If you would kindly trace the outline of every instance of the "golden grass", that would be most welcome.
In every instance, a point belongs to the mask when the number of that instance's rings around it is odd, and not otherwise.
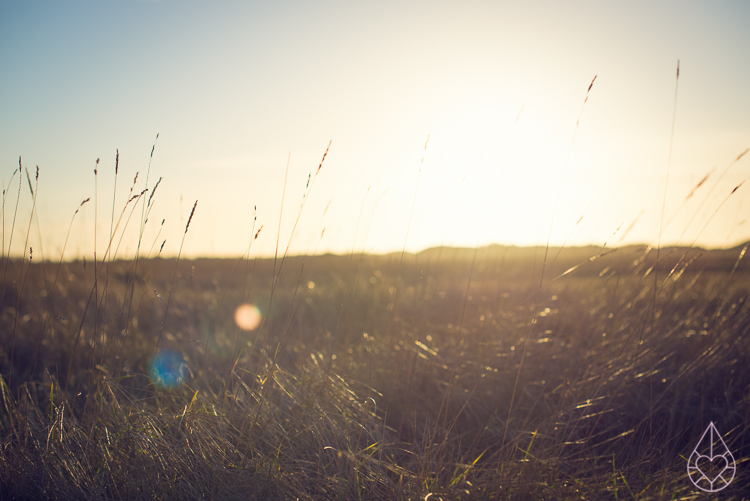
[[[159,232],[144,258],[140,256],[141,241],[162,179],[148,187],[153,144],[144,189],[137,191],[138,172],[116,223],[113,202],[109,243],[102,257],[94,256],[93,281],[84,261],[64,261],[69,231],[58,264],[21,259],[5,255],[5,189],[3,193],[3,275],[0,318],[0,499],[531,499],[695,499],[698,492],[686,477],[686,462],[707,424],[713,421],[737,460],[737,475],[721,499],[744,499],[748,497],[750,442],[750,270],[744,257],[749,244],[724,251],[656,246],[558,248],[548,263],[549,241],[543,251],[495,245],[472,249],[432,248],[415,255],[403,251],[385,255],[291,256],[291,237],[278,263],[279,234],[274,259],[250,259],[251,247],[263,228],[249,231],[247,249],[238,260],[204,259],[181,261],[182,249],[198,204],[193,204],[175,260],[151,257]],[[142,204],[137,248],[133,260],[117,259],[119,246],[138,204]],[[260,310],[263,320],[255,331],[243,332],[233,319],[237,307],[250,303]],[[310,173],[292,236],[330,148],[330,142],[314,175]],[[21,163],[19,158],[19,190],[8,242],[12,243],[21,184]],[[38,194],[25,171],[34,203]],[[672,270],[660,283],[658,268]],[[114,195],[120,164],[116,153]]]
[[[81,262],[63,263],[60,281],[46,284],[42,264],[33,263],[18,312],[6,298],[0,314],[3,325],[20,318],[13,360],[4,355],[2,389],[2,488],[8,495],[54,498],[381,499],[483,499],[680,499],[696,491],[685,477],[685,460],[709,419],[715,422],[738,461],[738,474],[726,499],[743,497],[750,411],[748,268],[743,264],[729,277],[740,250],[706,252],[658,290],[659,306],[651,335],[652,282],[646,276],[655,254],[642,247],[624,248],[592,261],[587,259],[595,249],[565,249],[549,270],[557,276],[581,263],[585,263],[539,291],[531,251],[495,246],[476,250],[438,249],[400,260],[400,255],[287,257],[287,267],[299,271],[277,281],[273,312],[269,310],[274,261],[257,259],[240,274],[231,260],[143,260],[139,277],[132,277],[133,262],[112,261],[109,280],[110,308],[99,314],[98,338],[94,338],[94,318],[81,307],[93,285],[81,279]],[[156,386],[149,370],[161,323],[164,329],[163,348],[180,352],[187,369],[183,383],[172,389]],[[232,320],[235,307],[247,301],[256,304],[277,329],[278,346],[264,343],[260,332],[240,333]],[[37,355],[34,349],[46,318],[65,318],[53,321]],[[152,293],[170,286],[175,284],[171,307]],[[136,289],[128,334],[124,331],[130,286]],[[395,306],[390,290],[399,282],[403,289]],[[334,354],[328,350],[339,322]],[[515,378],[519,388],[509,416]],[[520,352],[529,339],[522,371]],[[348,300],[341,311],[341,298],[348,287]]]

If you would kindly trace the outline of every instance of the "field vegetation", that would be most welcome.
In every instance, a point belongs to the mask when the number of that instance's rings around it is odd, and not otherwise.
[[[707,497],[688,478],[689,473],[701,488],[725,487],[711,499],[747,499],[750,495],[750,266],[745,255],[750,242],[725,250],[652,246],[562,248],[490,246],[472,249],[441,247],[410,253],[290,256],[283,242],[272,259],[255,258],[251,247],[263,228],[251,229],[247,251],[236,259],[180,259],[198,204],[193,205],[176,258],[161,257],[163,244],[143,242],[159,182],[137,189],[137,173],[123,208],[112,207],[109,245],[83,260],[49,260],[29,245],[39,175],[24,174],[34,205],[26,228],[16,221],[24,171],[19,164],[18,197],[4,191],[0,305],[0,493],[2,499],[398,499],[409,500],[498,499],[687,500]],[[702,461],[698,480],[688,461],[712,423],[731,456]],[[139,231],[135,254],[124,259],[118,252],[123,234],[130,223]],[[6,255],[6,243],[26,237],[22,255]],[[323,162],[308,182],[301,215]]]
[[[737,462],[733,483],[711,499],[747,499],[747,458],[750,453],[750,266],[743,258],[748,245],[726,250],[663,248],[646,247],[545,249],[492,246],[474,249],[434,248],[417,254],[288,256],[270,260],[253,258],[180,260],[155,257],[111,261],[103,251],[99,260],[40,262],[34,249],[30,258],[4,258],[0,317],[2,351],[0,389],[0,497],[7,499],[573,499],[705,499],[687,478],[687,459],[709,423],[713,421]],[[254,305],[239,323],[235,317],[240,305]],[[149,203],[145,193],[130,203]]]

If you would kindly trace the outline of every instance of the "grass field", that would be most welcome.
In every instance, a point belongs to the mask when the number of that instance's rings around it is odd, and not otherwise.
[[[493,246],[475,249],[435,248],[416,254],[291,257],[275,259],[162,259],[39,263],[39,258],[4,260],[0,316],[1,368],[0,423],[0,498],[101,499],[709,499],[687,479],[687,460],[709,423],[713,421],[737,462],[733,483],[710,499],[747,499],[750,494],[747,458],[750,454],[750,267],[740,248],[710,251],[674,247],[657,250],[649,247],[550,249],[542,280],[543,249]],[[234,315],[241,304],[256,305],[242,318],[262,321],[254,329],[240,330]]]
[[[743,186],[748,177],[749,94],[750,2],[162,2],[0,2],[0,152],[3,168],[0,219],[0,501],[10,500],[575,501],[750,501],[750,237]],[[97,157],[114,155],[114,173]]]

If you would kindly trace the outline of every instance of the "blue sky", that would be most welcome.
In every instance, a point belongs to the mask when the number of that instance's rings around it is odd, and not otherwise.
[[[681,68],[663,242],[724,247],[749,239],[747,185],[727,197],[750,173],[750,155],[730,167],[719,184],[714,184],[735,158],[750,145],[750,5],[744,2],[200,2],[196,1],[0,2],[0,175],[6,186],[21,155],[25,167],[40,168],[37,213],[46,254],[58,258],[72,215],[82,199],[93,197],[76,217],[67,254],[93,253],[95,220],[98,250],[106,246],[112,209],[115,150],[121,152],[116,208],[120,211],[136,171],[140,172],[136,191],[142,190],[154,137],[159,133],[148,185],[164,176],[144,238],[151,245],[164,218],[165,254],[176,254],[192,203],[200,200],[183,252],[187,255],[241,255],[250,240],[254,205],[262,231],[253,252],[269,255],[275,246],[286,164],[291,155],[280,241],[287,242],[300,209],[308,175],[314,173],[330,139],[331,150],[304,207],[290,251],[296,252],[400,251],[417,192],[406,248],[414,250],[441,244],[471,246],[493,242],[523,245],[545,244],[553,214],[552,244],[653,243],[657,240],[671,132],[677,59]],[[32,200],[24,183],[19,206],[19,225],[26,226]],[[138,223],[129,223],[120,253],[133,252]],[[6,227],[10,224],[18,180],[16,176],[6,202]],[[588,85],[597,74],[577,131],[575,126]],[[685,203],[692,188],[714,168],[709,180]],[[14,237],[13,252],[22,252],[23,239]],[[92,170],[99,157],[98,192]]]

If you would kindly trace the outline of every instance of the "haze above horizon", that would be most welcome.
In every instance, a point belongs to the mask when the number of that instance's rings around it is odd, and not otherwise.
[[[29,3],[0,0],[0,174],[5,192],[4,246],[6,254],[20,179],[12,176],[21,157],[33,185],[36,166],[40,167],[35,216],[28,238],[36,256],[40,238],[47,259],[58,260],[74,213],[83,199],[90,198],[75,217],[65,257],[93,256],[96,224],[96,250],[101,259],[137,172],[134,194],[160,183],[140,245],[154,255],[164,240],[163,256],[176,256],[194,200],[199,202],[185,240],[183,257],[242,255],[260,227],[264,226],[250,253],[266,257],[290,244],[290,254],[411,251],[443,246],[476,247],[490,244],[559,246],[653,244],[728,248],[750,239],[747,186],[731,191],[750,177],[750,154],[736,160],[750,145],[750,4],[743,2],[565,2],[319,2],[78,1]],[[33,199],[23,171],[11,253],[24,253]],[[132,255],[137,244],[141,204],[126,225],[132,202],[118,230],[126,229],[117,257]],[[677,60],[681,62],[670,160]],[[120,151],[114,211],[115,156]],[[331,139],[331,148],[319,172],[318,167]]]

